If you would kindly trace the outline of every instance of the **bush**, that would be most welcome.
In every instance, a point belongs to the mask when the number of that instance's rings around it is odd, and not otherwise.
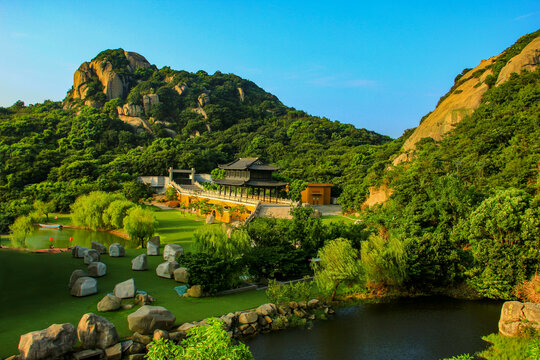
[[[244,255],[243,260],[247,267],[248,273],[258,281],[263,281],[266,279],[289,280],[299,278],[310,273],[309,262],[305,254],[301,249],[297,249],[289,245],[282,245],[284,246],[260,247],[250,248]]]
[[[180,265],[189,269],[189,285],[202,285],[203,291],[211,295],[219,291],[231,289],[239,283],[239,277],[243,270],[243,266],[239,257],[231,257],[221,258],[213,254],[201,253],[190,253],[180,257],[179,261]]]
[[[525,281],[517,285],[515,291],[516,297],[517,297],[525,302],[532,302],[540,305],[540,275],[536,274],[529,281]]]
[[[299,281],[295,283],[285,284],[280,284],[275,280],[271,280],[266,291],[266,295],[271,303],[278,304],[286,303],[292,301],[307,301],[311,299],[312,291],[312,282],[306,279],[303,281]]]

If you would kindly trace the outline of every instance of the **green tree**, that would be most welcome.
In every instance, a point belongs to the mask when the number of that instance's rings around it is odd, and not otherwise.
[[[349,240],[340,238],[328,242],[323,248],[318,251],[319,263],[314,262],[313,265],[315,273],[315,281],[321,290],[331,292],[331,300],[333,301],[340,284],[345,283],[351,284],[355,282],[362,282],[362,267],[359,260],[359,255],[357,250],[353,248]]]
[[[116,194],[111,194],[101,191],[95,191],[85,195],[83,195],[77,198],[71,206],[72,211],[71,216],[74,224],[80,226],[95,230],[102,229],[106,227],[103,217],[103,214],[112,202],[116,200],[125,200],[122,195]]]
[[[32,219],[28,216],[24,215],[18,217],[15,221],[10,227],[10,236],[14,244],[19,247],[26,247],[25,241],[27,236],[34,230]]]
[[[204,227],[194,232],[195,246],[198,251],[202,253],[212,254],[219,257],[226,258],[241,256],[250,246],[250,240],[249,236],[245,230],[230,230],[230,236],[225,230],[220,227]]]
[[[103,213],[103,221],[104,225],[108,228],[119,229],[123,228],[123,221],[126,216],[129,209],[135,206],[133,202],[126,200],[115,200],[109,204],[109,205]]]
[[[47,202],[46,202],[39,200],[35,200],[33,204],[35,211],[45,217],[47,222],[49,221],[49,214],[55,210],[56,206],[54,200]]]
[[[371,235],[368,240],[362,243],[361,250],[361,260],[367,281],[384,286],[396,286],[401,285],[406,278],[406,261],[404,247],[403,243],[392,236],[386,241],[382,236],[376,235]]]
[[[122,184],[122,191],[126,198],[134,202],[138,202],[142,199],[144,199],[152,195],[152,191],[148,185],[136,180],[132,180],[134,181],[129,181]]]
[[[538,268],[540,261],[540,208],[524,190],[512,189],[497,191],[494,195],[483,201],[464,223],[462,235],[470,242],[474,263],[470,273],[471,277],[471,283],[478,292],[486,297],[498,299],[514,299],[513,291],[516,285],[530,278]]]
[[[131,239],[139,243],[139,247],[145,247],[145,240],[149,239],[153,235],[158,224],[152,212],[139,206],[136,206],[129,209],[126,216],[123,221],[124,228]]]

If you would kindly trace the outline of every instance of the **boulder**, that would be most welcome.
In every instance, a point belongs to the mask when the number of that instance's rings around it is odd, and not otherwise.
[[[68,286],[71,289],[76,281],[80,278],[82,277],[86,277],[87,275],[83,270],[79,269],[75,270],[71,274]]]
[[[531,330],[540,331],[540,304],[528,303],[523,303],[516,301],[509,301],[504,303],[501,312],[501,316],[498,325],[500,333],[505,336],[513,337],[522,336],[527,332],[527,328],[530,328]]]
[[[153,236],[147,243],[147,255],[150,256],[159,256],[160,242],[160,237],[158,236]]]
[[[166,261],[166,262],[159,264],[156,269],[156,273],[159,277],[168,278],[173,278],[174,271],[179,267],[179,264],[175,261]]]
[[[152,301],[151,296],[145,293],[138,293],[135,298],[138,304],[141,305],[148,305],[152,303]]]
[[[206,224],[213,224],[215,221],[215,216],[212,214],[210,214],[206,216],[206,221],[205,219]]]
[[[267,316],[275,314],[276,310],[275,305],[273,304],[263,304],[256,309],[256,313],[259,315],[263,316]]]
[[[156,329],[153,334],[153,340],[164,339],[168,339],[170,338],[169,333],[168,331],[159,329]]]
[[[186,292],[189,297],[193,297],[198,298],[202,296],[202,286],[200,285],[193,285]]]
[[[136,332],[135,331],[131,339],[135,342],[133,343],[139,343],[145,345],[149,344],[152,340],[152,339],[150,336],[144,335],[140,333]]]
[[[92,349],[96,348],[105,349],[119,342],[119,338],[115,326],[105,318],[91,313],[87,313],[82,316],[77,328],[77,336],[83,347],[87,349]]]
[[[307,306],[309,309],[313,309],[318,307],[320,302],[319,301],[318,299],[313,299],[309,301],[308,300]]]
[[[249,324],[257,322],[258,318],[258,316],[257,312],[253,311],[249,311],[251,312],[244,312],[239,315],[238,320],[240,324]]]
[[[89,264],[88,269],[88,275],[91,277],[100,277],[106,275],[107,269],[107,265],[101,262],[93,262]]]
[[[116,343],[116,344],[111,346],[106,349],[105,350],[106,359],[109,360],[121,360],[122,356],[122,344],[120,343]]]
[[[175,270],[174,271],[174,277],[175,281],[183,283],[187,283],[188,281],[189,276],[188,269],[184,267],[181,267]]]
[[[147,113],[147,115],[150,111],[152,106],[156,104],[159,104],[159,96],[156,94],[148,94],[143,96],[143,105],[145,113]]]
[[[147,262],[147,255],[145,254],[141,254],[132,259],[131,263],[132,267],[132,270],[139,271],[147,270],[148,269]]]
[[[165,308],[160,306],[156,306],[144,305],[136,311],[128,316],[128,324],[130,331],[137,332],[143,334],[152,334],[157,329],[164,329],[166,330],[171,328],[176,320],[175,316]]]
[[[84,258],[85,252],[90,249],[83,247],[76,245],[76,246],[72,248],[72,256],[76,258]]]
[[[88,265],[93,262],[99,262],[100,260],[100,255],[98,251],[93,249],[87,249],[84,253],[84,262],[87,266]]]
[[[102,359],[103,357],[103,350],[99,349],[95,349],[91,350],[84,350],[77,352],[72,355],[74,360],[87,360]]]
[[[53,324],[44,330],[31,332],[21,336],[18,347],[22,359],[31,360],[36,360],[55,359],[60,357],[71,351],[77,340],[75,327],[72,324],[66,323],[64,324]]]
[[[70,292],[72,296],[81,297],[92,295],[98,293],[97,286],[97,282],[94,278],[90,277],[81,277],[76,280],[72,287]]]
[[[109,256],[114,257],[121,257],[125,256],[125,250],[123,246],[121,244],[117,243],[114,243],[109,246]]]
[[[114,288],[114,295],[122,299],[127,298],[131,298],[135,297],[136,292],[136,288],[135,283],[133,278],[130,279],[120,283],[116,284]]]
[[[116,296],[111,294],[107,294],[97,305],[97,310],[100,312],[114,311],[119,309],[121,306],[121,300],[120,298]]]
[[[164,248],[163,255],[164,260],[167,261],[176,261],[176,260],[180,255],[184,255],[184,251],[182,247],[180,245],[176,244],[166,244]]]
[[[99,254],[107,254],[107,247],[102,244],[98,242],[94,241],[92,241],[91,246],[91,248],[99,252]]]

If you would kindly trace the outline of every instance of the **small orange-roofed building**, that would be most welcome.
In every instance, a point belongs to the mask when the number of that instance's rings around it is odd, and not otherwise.
[[[331,190],[332,184],[323,184],[309,183],[306,189],[301,192],[301,199],[302,203],[307,203],[313,205],[327,205],[331,204]]]

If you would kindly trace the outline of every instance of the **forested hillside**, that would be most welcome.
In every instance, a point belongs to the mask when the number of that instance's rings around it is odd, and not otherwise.
[[[138,63],[145,65],[133,69],[127,59],[134,56],[120,49],[103,51],[88,65],[82,64],[85,73],[76,72],[74,87],[62,103],[49,101],[27,106],[21,101],[8,108],[0,108],[0,232],[4,232],[16,216],[28,211],[34,199],[54,201],[58,211],[67,211],[76,196],[91,190],[116,191],[139,175],[165,175],[168,167],[183,168],[195,167],[198,172],[209,172],[219,164],[229,162],[240,156],[257,156],[282,167],[280,176],[287,181],[331,182],[337,184],[335,196],[339,194],[344,184],[366,173],[374,162],[387,159],[387,155],[377,157],[378,149],[392,139],[367,130],[317,117],[286,107],[275,97],[249,81],[232,74],[174,71],[166,67],[159,70],[137,58]],[[134,118],[145,122],[149,127],[134,125]]]

